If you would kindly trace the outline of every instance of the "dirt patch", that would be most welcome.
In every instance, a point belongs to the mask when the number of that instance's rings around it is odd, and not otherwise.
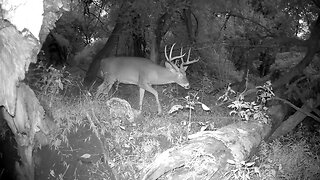
[[[69,144],[64,143],[57,149],[51,148],[47,146],[42,148],[35,152],[35,175],[36,179],[40,180],[49,179],[56,179],[59,177],[63,177],[63,179],[74,179],[83,180],[94,179],[95,176],[91,170],[93,168],[95,168],[95,164],[103,162],[103,154],[101,148],[101,144],[99,140],[88,126],[81,126],[81,127],[74,128],[78,130],[75,132],[71,132],[69,136],[68,135]],[[104,173],[108,173],[107,169],[99,169]]]

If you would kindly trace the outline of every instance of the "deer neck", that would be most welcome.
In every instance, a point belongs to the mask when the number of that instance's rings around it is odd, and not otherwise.
[[[157,75],[157,79],[155,80],[154,84],[165,84],[172,83],[176,82],[177,76],[176,74],[172,72],[168,69],[164,67],[160,70],[162,71],[158,71]]]

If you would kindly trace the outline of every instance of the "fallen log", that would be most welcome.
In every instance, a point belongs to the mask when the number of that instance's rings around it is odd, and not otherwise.
[[[190,135],[187,142],[181,146],[168,149],[156,157],[154,162],[150,164],[147,168],[145,168],[141,175],[141,180],[155,180],[161,177],[165,179],[185,180],[186,179],[221,179],[225,173],[229,171],[231,167],[227,162],[231,160],[235,162],[240,162],[246,160],[250,155],[253,150],[257,148],[263,139],[267,136],[271,129],[271,125],[258,122],[239,122],[221,128],[215,131],[203,131]]]

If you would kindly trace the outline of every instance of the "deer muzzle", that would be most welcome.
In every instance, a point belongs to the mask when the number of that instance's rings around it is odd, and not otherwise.
[[[188,84],[187,84],[183,86],[185,89],[190,89],[190,85]]]

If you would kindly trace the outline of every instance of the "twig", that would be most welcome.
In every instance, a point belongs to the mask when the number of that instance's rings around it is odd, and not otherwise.
[[[64,177],[66,173],[69,168],[70,164],[67,164],[67,166],[63,174],[60,174],[63,176],[59,176],[59,179],[63,179],[63,177]]]
[[[255,24],[264,29],[271,35],[273,35],[273,33],[265,26],[261,24],[255,20],[247,17],[242,16],[244,15],[234,13],[232,12],[227,12],[228,15],[231,16],[246,20],[254,24]]]
[[[0,175],[0,180],[3,174],[4,170],[4,169],[2,169]]]
[[[247,71],[245,81],[246,79],[245,88],[243,91],[243,92],[240,93],[238,97],[240,98],[242,95],[244,97],[247,91],[249,82],[249,76],[248,78],[249,74],[249,68]]]
[[[76,167],[73,174],[75,180],[76,178],[77,180],[76,174],[77,176],[77,167]]]
[[[317,107],[313,108],[312,111],[320,117],[320,110],[317,109]]]
[[[282,101],[283,102],[287,104],[296,110],[299,111],[308,116],[319,122],[320,122],[320,118],[316,116],[311,113],[304,110],[296,106],[289,101],[288,100],[277,97],[274,97],[273,99]],[[307,108],[309,108],[308,106]]]
[[[90,128],[91,126],[100,143],[101,149],[103,151],[104,163],[107,163],[109,160],[107,153],[104,147],[104,143],[102,141],[96,126],[88,113],[86,113],[87,119],[88,119],[90,123]],[[94,115],[93,109],[92,112]],[[95,115],[94,117],[96,118]]]

